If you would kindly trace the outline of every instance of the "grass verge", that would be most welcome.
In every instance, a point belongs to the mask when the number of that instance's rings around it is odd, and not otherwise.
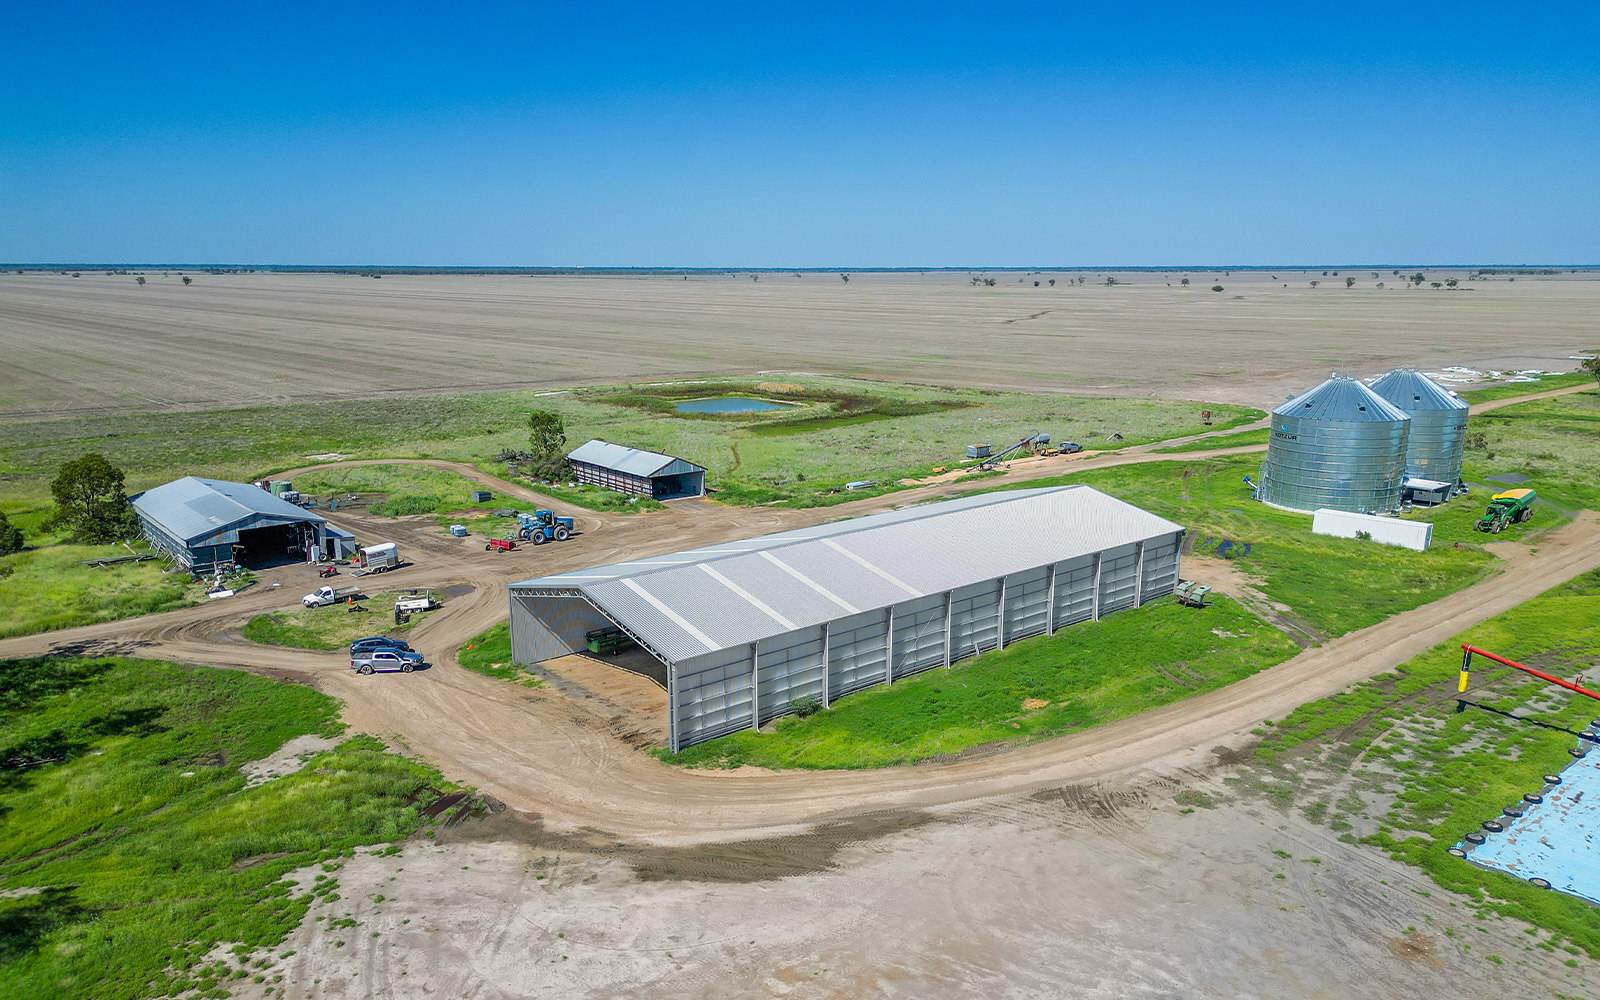
[[[286,873],[318,861],[328,862],[360,845],[403,839],[422,824],[416,799],[442,780],[425,766],[389,753],[371,737],[356,737],[310,759],[300,771],[248,788],[240,765],[265,757],[296,735],[337,735],[338,702],[308,688],[235,672],[136,660],[51,658],[0,662],[0,778],[6,794],[0,812],[0,920],[0,996],[127,1000],[149,996],[226,996],[223,979],[238,972],[204,957],[220,944],[233,946],[238,964],[281,941],[312,906],[338,898],[329,879],[310,890],[283,880]]]
[[[1266,428],[1257,429],[1219,435],[1170,447],[1155,449],[1157,454],[1173,454],[1252,445],[1264,445],[1268,442],[1270,429]]]
[[[203,588],[192,585],[186,575],[164,573],[159,561],[117,564],[101,567],[80,565],[79,560],[129,555],[128,550],[119,546],[91,546],[66,544],[32,548],[0,558],[0,638],[10,637],[127,618],[191,606],[204,598]]]
[[[248,640],[263,644],[318,651],[345,649],[353,640],[375,635],[401,635],[420,622],[421,617],[415,614],[407,623],[396,626],[393,621],[394,603],[400,592],[387,591],[374,594],[352,606],[340,605],[314,608],[296,607],[253,617],[242,627],[242,634]]]
[[[1590,904],[1451,857],[1447,849],[1524,794],[1542,788],[1542,776],[1566,767],[1576,736],[1597,713],[1596,703],[1514,671],[1479,662],[1466,697],[1473,705],[1456,713],[1456,680],[1464,641],[1567,677],[1591,667],[1600,653],[1600,571],[1563,584],[1345,693],[1304,705],[1265,734],[1256,752],[1262,770],[1254,779],[1270,781],[1311,818],[1426,871],[1439,885],[1470,898],[1478,920],[1496,916],[1523,920],[1555,936],[1528,942],[1546,948],[1569,944],[1600,958],[1600,925]]]
[[[986,744],[1032,742],[1092,728],[1237,681],[1292,656],[1299,649],[1282,634],[1224,597],[1203,611],[1185,608],[1170,600],[1064,628],[1052,636],[1024,640],[1005,649],[854,694],[809,717],[783,716],[769,733],[741,732],[679,752],[654,751],[662,760],[691,767],[866,768],[912,763]]]
[[[476,636],[458,651],[457,660],[462,667],[494,678],[512,681],[530,687],[542,687],[542,681],[528,674],[513,662],[509,623],[501,623]]]

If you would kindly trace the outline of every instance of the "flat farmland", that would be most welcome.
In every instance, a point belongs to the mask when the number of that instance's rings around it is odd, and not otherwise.
[[[0,274],[0,413],[16,418],[66,413],[209,407],[336,397],[550,387],[766,371],[808,371],[931,383],[1262,404],[1306,387],[1333,368],[1364,374],[1395,366],[1571,370],[1571,356],[1595,345],[1593,317],[1600,313],[1600,274],[1589,272],[1467,280],[1468,270],[1426,272],[1430,281],[1460,278],[1460,289],[1407,288],[1390,272],[1277,272],[989,272],[996,285],[974,285],[967,273],[801,273],[624,276],[384,275],[293,273],[203,274],[186,287],[175,270],[109,276],[99,272]]]

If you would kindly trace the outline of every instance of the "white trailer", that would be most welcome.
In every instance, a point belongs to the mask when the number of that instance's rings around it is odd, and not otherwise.
[[[1405,520],[1397,518],[1349,512],[1324,508],[1314,511],[1312,531],[1317,534],[1349,538],[1366,537],[1375,542],[1403,547],[1417,551],[1424,551],[1430,546],[1433,526],[1430,522]]]
[[[396,543],[390,542],[358,549],[358,556],[360,567],[367,572],[383,572],[400,564]]]

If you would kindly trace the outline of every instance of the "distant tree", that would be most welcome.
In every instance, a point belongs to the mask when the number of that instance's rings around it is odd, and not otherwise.
[[[1595,355],[1580,362],[1580,367],[1598,382],[1600,382],[1600,351],[1590,352]]]
[[[1056,279],[1052,278],[1047,280],[1050,287],[1054,287],[1056,283]]]
[[[1376,286],[1379,289],[1383,289],[1385,286],[1383,281],[1379,281]]]
[[[1185,277],[1180,280],[1180,286],[1186,287],[1190,285],[1190,278]]]
[[[145,276],[137,276],[136,279],[136,283],[141,286],[145,285],[146,281]]]
[[[1356,279],[1350,275],[1345,278],[1346,286],[1348,288],[1353,287]]]
[[[1443,287],[1443,283],[1439,281],[1433,281],[1429,284],[1435,289]]]
[[[1459,283],[1457,278],[1449,278],[1444,282],[1448,287],[1453,288],[1457,287]]]
[[[850,279],[849,275],[845,273],[841,273],[841,278],[844,283],[849,283]]]
[[[1040,286],[1040,282],[1036,279],[1033,283],[1034,288],[1035,287],[1039,287]]]
[[[1220,292],[1224,291],[1224,286],[1219,284],[1212,286],[1212,292]]]
[[[1106,276],[1105,283],[1108,287],[1117,285],[1120,283],[1115,276]]]
[[[1411,278],[1412,281],[1419,285],[1426,279],[1422,272],[1416,272]]]
[[[189,276],[183,276],[181,280],[183,284],[187,286],[192,283],[192,278]]]
[[[1084,284],[1086,280],[1085,276],[1079,275],[1077,281],[1080,286]]]
[[[1379,272],[1372,272],[1372,278],[1375,279],[1379,278],[1380,276]]]
[[[1310,280],[1310,287],[1314,288],[1318,287],[1320,283],[1318,280]]]
[[[542,459],[560,455],[564,452],[566,440],[563,420],[558,412],[546,410],[531,410],[528,418],[530,450]]]
[[[1400,273],[1397,269],[1392,271],[1392,276],[1399,276]]]
[[[15,526],[11,524],[4,513],[0,511],[0,556],[10,555],[20,551],[24,545],[24,538],[22,532]]]
[[[752,274],[751,276],[753,282],[759,282],[759,274]]]
[[[1325,269],[1322,273],[1323,276],[1329,276],[1329,272]]]
[[[88,453],[63,465],[50,487],[57,507],[47,522],[48,527],[69,529],[77,541],[93,544],[112,542],[130,537],[137,532],[137,522],[124,490],[124,473],[110,464],[104,455]]]

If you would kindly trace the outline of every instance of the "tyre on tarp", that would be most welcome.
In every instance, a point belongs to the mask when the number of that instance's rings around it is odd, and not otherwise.
[[[1504,831],[1504,825],[1496,820],[1484,821],[1481,825],[1483,829],[1491,833],[1498,833]]]
[[[1533,793],[1528,793],[1523,795],[1524,802],[1531,804],[1539,804],[1543,802],[1543,797],[1541,794]]]
[[[1550,889],[1551,885],[1548,881],[1542,878],[1535,877],[1528,880],[1530,885],[1543,889]]]
[[[1472,832],[1464,836],[1464,839],[1467,843],[1475,845],[1483,845],[1487,840],[1483,834],[1476,832]]]
[[[1448,849],[1447,853],[1454,857],[1460,858],[1464,858],[1467,856],[1465,851],[1459,848],[1453,847]]]
[[[1547,774],[1543,776],[1543,781],[1549,785],[1560,785],[1562,781],[1562,777],[1558,774]]]

